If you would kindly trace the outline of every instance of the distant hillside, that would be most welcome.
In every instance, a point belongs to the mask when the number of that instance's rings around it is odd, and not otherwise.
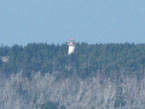
[[[76,74],[81,77],[84,78],[88,76],[93,75],[98,71],[111,76],[113,71],[117,72],[121,70],[122,72],[123,70],[129,73],[132,72],[136,72],[141,71],[145,69],[145,44],[131,44],[127,43],[121,44],[98,44],[90,45],[86,43],[77,43],[75,53],[69,56],[67,54],[67,48],[68,50],[67,44],[57,45],[51,44],[51,45],[43,43],[32,43],[24,47],[17,45],[15,45],[11,47],[5,46],[1,46],[0,49],[0,55],[1,57],[5,56],[9,56],[9,58],[8,62],[4,62],[0,61],[0,71],[9,75],[9,74],[13,73],[22,72],[27,76],[30,76],[32,72],[42,72],[43,74],[48,73],[59,72],[63,74],[61,75],[65,77],[67,76]]]
[[[0,65],[0,109],[145,109],[145,54],[145,44],[131,44],[127,43],[121,44],[99,44],[91,45],[84,43],[77,43],[76,48],[74,54],[68,56],[67,52],[68,48],[66,44],[59,45],[39,43],[33,43],[23,47],[18,45],[10,47],[6,46],[0,46],[0,58],[1,56]]]

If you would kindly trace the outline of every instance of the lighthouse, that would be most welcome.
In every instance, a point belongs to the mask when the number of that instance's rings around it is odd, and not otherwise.
[[[75,40],[71,38],[70,37],[70,41],[67,43],[68,47],[68,55],[72,55],[70,54],[74,53],[75,47]]]

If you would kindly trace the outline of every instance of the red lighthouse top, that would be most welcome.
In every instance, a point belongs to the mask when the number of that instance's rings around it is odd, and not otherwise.
[[[75,40],[72,38],[70,38],[70,40],[67,44],[70,46],[75,46]]]
[[[70,38],[70,41],[74,41],[74,39],[72,38]]]

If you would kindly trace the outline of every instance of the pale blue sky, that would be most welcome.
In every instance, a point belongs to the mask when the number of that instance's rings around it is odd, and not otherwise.
[[[27,43],[36,42],[58,43],[62,44],[69,40],[70,37],[72,37],[78,42],[97,43],[118,43],[122,42],[122,43],[126,42],[145,43],[145,0],[0,0],[0,44],[2,43],[5,45],[14,45],[12,44],[26,45]]]

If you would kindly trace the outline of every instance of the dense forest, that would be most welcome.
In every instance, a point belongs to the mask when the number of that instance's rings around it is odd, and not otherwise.
[[[33,43],[31,44],[27,44],[29,45],[22,47],[24,46],[15,45],[11,47],[1,45],[0,50],[0,55],[1,57],[5,56],[9,56],[9,59],[7,63],[0,62],[0,71],[9,75],[9,74],[13,73],[22,72],[25,74],[23,75],[29,76],[34,72],[39,72],[39,71],[45,74],[46,73],[58,72],[62,73],[61,75],[66,77],[69,73],[69,75],[76,74],[82,78],[84,78],[89,75],[93,75],[98,71],[103,73],[108,76],[112,74],[113,71],[117,72],[121,70],[124,70],[130,76],[130,72],[143,71],[145,68],[145,44],[131,44],[127,43],[123,44],[101,44],[89,45],[86,43],[77,43],[76,46],[75,53],[69,56],[68,56],[67,52],[68,46],[67,48],[67,44],[58,45],[50,44],[52,45],[42,43],[36,44],[37,43]]]
[[[76,43],[76,48],[74,53],[68,56],[68,48],[67,44],[63,44],[59,45],[42,43],[32,43],[25,46],[15,45],[10,47],[2,45],[0,47],[0,58],[1,56],[0,65],[0,96],[3,96],[0,99],[0,108],[6,109],[10,109],[12,106],[15,109],[76,109],[115,109],[113,108],[124,109],[141,109],[145,108],[144,94],[145,86],[145,44],[124,43],[116,44],[98,44]],[[1,59],[4,57],[9,57],[7,62],[5,62]]]

